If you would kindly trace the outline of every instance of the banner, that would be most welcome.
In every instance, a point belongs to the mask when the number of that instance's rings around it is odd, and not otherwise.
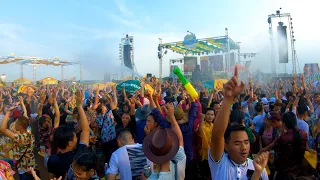
[[[30,87],[23,85],[22,84],[18,90],[18,93],[28,93],[28,91],[32,92],[32,95],[34,93],[34,89]]]
[[[122,87],[124,86],[127,93],[128,92],[131,94],[135,94],[135,92],[141,88],[140,83],[140,81],[138,80],[128,80],[123,82],[122,82],[116,86],[117,91],[122,91]]]
[[[210,80],[206,81],[201,85],[205,88],[211,89],[214,88],[221,90],[222,89],[224,84],[227,83],[228,80],[224,79],[217,79],[213,80]]]
[[[211,89],[214,88],[214,80],[209,80],[207,81],[206,81],[201,85],[205,88]]]
[[[149,84],[146,84],[145,87],[146,90],[150,91],[151,94],[153,94],[154,90]]]
[[[219,89],[219,90],[223,89],[223,85],[227,83],[228,80],[224,79],[218,79],[214,80],[214,88]]]

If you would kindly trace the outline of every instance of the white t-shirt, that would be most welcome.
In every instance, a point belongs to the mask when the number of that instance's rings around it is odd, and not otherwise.
[[[250,170],[254,170],[253,160],[247,158],[246,162],[242,164],[237,164],[227,157],[229,155],[224,153],[221,159],[217,162],[215,162],[211,156],[210,150],[209,148],[208,157],[209,155],[208,161],[212,177],[212,180],[240,180],[246,180],[248,179],[247,175],[247,171]],[[262,180],[268,180],[268,176],[266,170],[267,169],[264,169],[261,175]]]
[[[146,158],[142,150],[142,145],[140,144],[133,144],[131,145],[126,145],[120,148],[114,152],[113,153],[109,162],[108,174],[116,174],[120,173],[120,176],[121,180],[134,179],[131,177],[140,177],[142,172],[144,171],[144,166],[148,164],[152,168],[153,168],[153,164]]]

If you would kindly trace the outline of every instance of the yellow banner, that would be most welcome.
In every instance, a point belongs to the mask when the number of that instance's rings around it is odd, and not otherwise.
[[[153,94],[154,90],[148,83],[147,85],[146,83],[145,88],[150,91],[151,94]]]
[[[223,89],[223,85],[226,83],[227,83],[228,80],[224,79],[217,79],[215,80],[214,81],[214,88],[219,89],[219,90]]]
[[[18,90],[18,93],[28,93],[28,91],[32,92],[32,95],[34,93],[34,89],[30,87],[23,85],[22,84]]]

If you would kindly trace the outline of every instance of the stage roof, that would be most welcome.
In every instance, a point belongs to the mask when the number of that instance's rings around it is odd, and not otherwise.
[[[173,51],[182,54],[191,54],[195,55],[206,54],[212,53],[227,52],[227,42],[228,38],[225,36],[222,36],[218,37],[213,37],[201,39],[197,39],[196,41],[191,48],[186,46],[183,41],[178,42],[174,42],[161,44],[162,47]],[[229,37],[230,52],[232,50],[236,50],[240,48],[240,46]]]
[[[77,64],[80,62],[74,62],[63,60],[58,59],[60,58],[55,58],[53,59],[37,57],[29,56],[19,56],[17,57],[13,55],[8,55],[10,56],[0,56],[0,65],[3,64],[16,63],[20,64],[39,65],[46,65],[61,66],[65,66],[70,65]]]

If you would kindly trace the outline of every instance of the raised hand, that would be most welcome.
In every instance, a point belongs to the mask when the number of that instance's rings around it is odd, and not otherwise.
[[[304,88],[302,87],[300,87],[298,91],[299,95],[302,95],[303,93]]]
[[[174,107],[173,103],[167,103],[164,108],[165,112],[166,112],[167,116],[174,116]]]
[[[253,89],[252,79],[250,77],[249,79],[249,86],[250,90]]]
[[[140,83],[141,88],[144,88],[146,84],[144,80],[141,80]]]
[[[242,80],[240,84],[238,81],[238,67],[235,68],[234,76],[225,84],[224,85],[224,95],[226,99],[228,99],[232,100],[244,90],[245,85],[243,81]]]
[[[269,154],[268,150],[267,152],[263,152],[255,157],[254,161],[253,162],[255,170],[256,171],[258,171],[260,173],[263,171],[266,166],[268,162],[270,152]]]
[[[83,106],[84,94],[83,89],[82,91],[79,87],[76,92],[76,103],[77,107],[82,107]]]
[[[54,88],[53,87],[51,96],[54,102],[55,100],[56,102],[57,91],[58,93],[58,88]]]
[[[111,88],[113,93],[116,93],[116,86],[114,84]]]
[[[301,74],[300,78],[301,82],[304,82],[304,74]]]
[[[37,180],[41,180],[37,175],[34,169],[32,167],[31,169],[31,173],[34,179]],[[61,178],[59,179],[61,180]]]
[[[20,104],[23,104],[24,103],[23,100],[22,96],[18,96],[18,97]]]
[[[19,107],[17,106],[19,105],[15,104],[9,108],[8,111],[12,111],[17,108]]]

